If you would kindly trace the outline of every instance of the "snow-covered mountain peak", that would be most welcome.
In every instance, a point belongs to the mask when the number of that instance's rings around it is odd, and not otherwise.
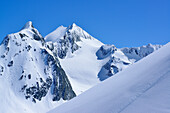
[[[67,27],[69,31],[77,31],[82,32],[80,31],[84,30],[75,23],[73,23],[73,24]]]
[[[20,38],[21,36],[22,40],[28,40],[26,39],[31,38],[32,40],[41,41],[43,45],[45,42],[45,40],[44,39],[38,30],[35,28],[34,27],[31,21],[28,21],[20,31],[16,33],[10,34],[11,35],[19,35]],[[17,37],[18,37],[18,36],[14,36]]]
[[[16,113],[14,112],[30,113],[34,112],[39,113],[43,113],[49,110],[55,106],[59,105],[58,103],[69,100],[104,80],[112,76],[121,71],[133,63],[129,59],[130,54],[134,60],[134,53],[141,58],[155,51],[155,48],[159,48],[159,45],[155,45],[149,44],[145,46],[134,48],[121,49],[117,48],[113,45],[106,45],[91,36],[85,31],[74,23],[68,27],[60,26],[52,32],[45,37],[45,41],[44,39],[36,28],[34,28],[31,21],[28,21],[25,25],[21,31],[7,35],[3,41],[0,46],[0,94],[1,106],[8,106],[8,109],[4,108],[0,108],[0,112],[4,113],[5,112]]]
[[[74,28],[79,27],[75,24],[77,23],[73,23],[71,26],[71,28]]]
[[[68,32],[76,36],[79,36],[81,38],[88,39],[92,39],[92,36],[90,35],[84,30],[80,27],[74,23],[72,25],[68,27]]]
[[[88,39],[93,39],[92,36],[91,36],[85,31],[80,27],[78,26],[74,23],[73,24],[67,27],[61,26],[60,25],[57,29],[50,33],[46,36],[45,35],[45,39],[48,43],[50,41],[55,42],[59,42],[60,40],[61,39],[66,38],[70,38],[70,39],[72,38],[76,41],[81,41],[81,38]]]
[[[33,21],[28,21],[24,26],[22,29],[25,29],[34,28],[32,22]]]
[[[59,27],[55,30],[49,34],[45,37],[46,42],[52,47],[52,46],[54,47],[53,51],[58,51],[58,53],[57,53],[59,57],[63,59],[64,58],[68,55],[68,56],[72,56],[73,53],[80,48],[82,44],[80,44],[81,42],[84,43],[94,44],[95,47],[96,43],[99,47],[100,46],[103,44],[101,42],[94,38],[81,28],[74,23],[71,26],[67,27],[59,26],[61,27]],[[89,40],[90,42],[90,43],[88,42]]]
[[[51,109],[52,105],[53,105],[54,101],[64,100],[65,101],[70,99],[76,96],[69,81],[65,72],[61,66],[59,61],[57,57],[46,47],[46,43],[41,35],[36,28],[31,27],[31,22],[28,22],[25,26],[25,28],[18,32],[7,35],[3,41],[0,46],[0,92],[1,96],[0,95],[0,100],[5,97],[7,97],[6,100],[1,103],[2,105],[7,106],[8,103],[19,105],[22,103],[24,107],[19,107],[20,112],[25,112],[30,113],[29,106],[32,110],[34,106],[41,106],[43,112],[46,112],[47,109]],[[13,110],[15,112],[17,108],[10,106],[9,113]],[[4,113],[8,109],[2,108],[0,112]],[[14,93],[13,97],[9,96],[11,92]],[[6,86],[2,88],[1,86]],[[33,111],[37,113],[34,109]],[[36,103],[35,105],[32,103]],[[8,101],[7,103],[5,101]]]

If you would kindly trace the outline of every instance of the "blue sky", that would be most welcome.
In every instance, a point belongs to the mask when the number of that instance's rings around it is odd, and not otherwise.
[[[119,47],[128,47],[145,45],[149,43],[158,44],[165,44],[170,41],[170,0],[5,0],[1,0],[0,7],[0,42],[7,34],[16,32],[20,30],[24,25],[28,21],[32,21],[34,26],[38,29],[43,36],[45,36],[49,33],[54,30],[61,25],[68,26],[75,23],[84,29],[93,36],[104,43],[109,44],[113,44]]]

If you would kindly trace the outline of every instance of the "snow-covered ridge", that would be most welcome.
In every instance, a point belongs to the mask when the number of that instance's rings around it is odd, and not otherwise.
[[[129,59],[137,61],[143,58],[144,57],[145,57],[151,53],[157,50],[163,46],[161,45],[155,45],[149,44],[145,46],[138,47],[126,48],[128,47],[120,49],[122,50],[122,51]]]
[[[78,41],[82,40],[79,38],[92,39],[92,37],[85,31],[74,23],[72,25],[68,27],[60,26],[55,30],[47,35],[46,37],[45,35],[45,40],[48,42],[52,41],[54,44],[57,40],[58,41],[61,39],[65,38],[64,36],[68,34],[70,34],[74,35],[75,39]]]
[[[169,83],[170,77],[170,42],[160,49],[147,57],[141,60],[135,64],[129,67],[112,77],[108,79],[96,86],[66,103],[47,113],[137,113],[148,113],[146,112],[153,113],[169,113],[170,109],[169,107],[170,101],[170,94],[169,96],[170,90],[170,81]]]
[[[59,26],[61,27],[59,27],[55,30],[45,37],[45,39],[48,45],[52,47],[54,47],[50,49],[54,52],[58,51],[57,54],[59,58],[64,59],[65,57],[69,57],[73,55],[73,53],[79,49],[80,48],[82,47],[77,43],[84,41],[82,40],[86,39],[89,40],[93,40],[94,42],[99,44],[99,45],[103,44],[101,42],[94,38],[81,28],[74,23],[71,26],[67,27]]]
[[[64,102],[69,100],[101,82],[102,81],[112,76],[128,67],[129,65],[134,63],[123,51],[122,49],[117,48],[113,45],[106,45],[94,38],[81,28],[75,24],[68,27],[61,26],[54,31],[48,35],[44,39],[36,28],[34,28],[31,21],[28,21],[25,25],[19,32],[8,35],[3,41],[0,46],[0,100],[2,100],[1,105],[6,106],[9,104],[9,109],[5,108],[0,108],[0,112],[5,112],[7,111],[11,113],[13,112],[32,113],[32,112],[41,113],[45,112],[55,107]],[[155,51],[156,49],[152,51],[148,50],[149,54]],[[16,108],[15,105],[21,106]],[[36,108],[42,108],[40,110]]]

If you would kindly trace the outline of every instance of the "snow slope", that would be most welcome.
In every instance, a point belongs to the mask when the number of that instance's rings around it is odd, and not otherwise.
[[[151,54],[134,64],[125,69],[114,76],[100,83],[96,86],[92,88],[66,103],[60,106],[49,112],[50,113],[169,113],[170,111],[170,81],[169,83],[170,77],[170,42],[157,51]]]
[[[96,54],[96,53],[100,47],[104,44],[91,36],[85,31],[81,28],[75,24],[72,25],[66,28],[66,32],[57,40],[52,40],[59,36],[56,33],[60,32],[60,27],[56,29],[56,30],[45,37],[47,44],[48,44],[54,47],[54,49],[50,49],[55,53],[58,54],[59,60],[61,65],[65,71],[72,86],[74,91],[78,95],[100,82],[100,81],[97,76],[101,68],[109,59],[109,58],[102,60],[98,60]]]
[[[81,48],[74,53],[73,55],[68,57],[64,59],[59,59],[63,68],[68,76],[69,79],[72,85],[73,89],[77,95],[80,94],[93,86],[100,82],[97,75],[100,70],[102,66],[108,59],[102,60],[103,61],[97,60],[97,56],[95,54],[98,49],[99,48],[101,44],[92,40],[86,39],[82,39],[82,42],[78,42],[78,44]]]
[[[131,64],[133,64],[136,60],[132,60],[132,58],[134,59],[136,56],[129,50],[125,53],[130,52],[126,55],[125,55],[123,50],[126,50],[124,49],[119,49],[117,48],[113,45],[106,45],[94,38],[81,28],[74,23],[71,26],[67,27],[60,26],[54,31],[45,37],[45,39],[51,50],[57,55],[58,55],[61,65],[65,71],[72,86],[74,91],[78,95],[97,84],[102,81],[119,72],[126,68]],[[146,55],[141,57],[140,59],[155,51],[157,49],[153,49],[150,47],[151,48],[146,48],[144,53],[142,54],[149,53]],[[131,55],[131,59],[127,56]],[[151,49],[153,50],[151,51],[149,50]],[[155,47],[154,44],[153,47]],[[130,48],[125,48],[128,49]]]

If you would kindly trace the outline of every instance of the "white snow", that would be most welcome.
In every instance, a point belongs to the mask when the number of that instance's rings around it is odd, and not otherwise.
[[[162,48],[146,57],[134,64],[125,69],[114,76],[108,79],[83,93],[82,94],[49,112],[50,113],[169,113],[170,111],[170,81],[169,83],[170,77],[170,42],[168,44],[162,47]]]
[[[55,30],[46,36],[45,39],[47,41],[57,42],[58,40],[64,36],[67,30],[67,27],[61,26],[59,27]]]
[[[54,45],[59,46],[59,41],[67,32],[75,34],[74,33],[80,37],[81,41],[74,42],[80,47],[80,48],[73,53],[69,50],[66,57],[63,59],[59,59],[61,65],[65,72],[68,77],[68,78],[71,83],[73,89],[77,95],[78,95],[95,85],[99,83],[100,81],[97,76],[101,68],[109,59],[110,58],[105,59],[101,61],[97,59],[96,53],[99,48],[104,44],[91,36],[85,31],[74,23],[72,25],[66,28],[64,27],[60,27],[56,30],[45,37],[46,40],[49,44],[49,41],[52,41]],[[60,33],[63,35],[58,35]],[[56,36],[58,40],[54,40],[56,39]]]
[[[105,62],[109,60],[108,59],[102,60],[104,61],[97,60],[97,56],[95,54],[98,49],[99,49],[102,44],[98,41],[86,39],[81,38],[82,42],[77,43],[82,47],[77,51],[73,54],[74,55],[68,57],[64,59],[60,59],[61,66],[63,67],[66,73],[67,74],[73,88],[76,94],[79,94],[90,88],[100,82],[97,76],[98,74],[98,73]]]
[[[21,90],[21,88],[26,84],[30,87],[34,85],[37,81],[38,83],[40,77],[44,80],[48,77],[44,74],[44,70],[45,66],[43,62],[43,58],[41,53],[41,49],[43,49],[43,47],[41,41],[37,41],[33,39],[33,35],[34,33],[32,30],[32,22],[28,22],[23,28],[20,32],[8,35],[9,41],[8,45],[6,46],[10,48],[8,52],[6,47],[6,50],[4,44],[1,44],[0,49],[0,56],[5,55],[5,57],[4,58],[0,57],[0,66],[3,66],[3,72],[0,72],[0,84],[0,113],[43,113],[63,103],[65,101],[61,100],[57,102],[52,101],[52,96],[49,90],[48,94],[40,101],[36,101],[36,103],[32,102],[32,98],[26,99],[24,94]],[[10,61],[13,61],[13,64],[10,68],[8,65]],[[23,70],[25,74],[22,80],[19,80],[22,75]],[[25,34],[26,36],[22,38],[21,38],[19,34]],[[27,49],[29,44],[32,48],[28,51]],[[28,79],[28,74],[31,74],[31,79]],[[39,35],[39,33],[34,27],[34,31],[38,33]],[[36,49],[36,51],[33,50]],[[53,75],[48,75],[51,76]]]
[[[33,26],[31,21],[28,21],[24,26],[22,29],[28,29],[33,27],[31,26]]]
[[[40,85],[40,79],[41,77],[44,81],[49,75],[52,79],[52,71],[53,70],[49,69],[46,75],[43,70],[47,68],[44,63],[44,60],[46,60],[41,53],[41,49],[46,49],[47,52],[54,57],[53,51],[49,50],[42,44],[40,40],[35,40],[37,34],[41,39],[42,37],[37,29],[33,28],[32,22],[29,20],[20,32],[7,35],[10,40],[6,47],[2,44],[0,47],[0,103],[0,113],[44,113],[65,102],[64,100],[56,101],[57,102],[52,101],[52,97],[50,89],[47,94],[41,101],[36,100],[36,103],[32,102],[32,97],[25,99],[25,93],[21,91],[22,87],[26,84],[31,88],[37,81]],[[65,27],[61,26],[51,33],[44,38],[50,45],[52,49],[52,44],[57,45],[59,40],[64,38],[64,34],[70,33],[74,34],[70,38],[80,37],[81,41],[74,42],[80,47],[72,54],[71,49],[64,59],[58,59],[67,76],[75,93],[78,95],[99,83],[100,85],[94,88],[94,92],[90,90],[86,92],[91,92],[88,97],[80,97],[87,94],[86,93],[81,95],[81,96],[77,98],[83,98],[84,103],[80,101],[77,103],[81,102],[80,106],[75,105],[75,107],[81,107],[85,106],[87,102],[90,106],[87,105],[89,108],[93,107],[92,111],[93,110],[98,108],[92,106],[96,100],[99,100],[99,107],[106,105],[107,98],[112,99],[109,95],[114,95],[116,91],[120,92],[118,87],[122,85],[127,86],[125,85],[129,83],[119,80],[117,83],[117,80],[111,80],[116,79],[119,74],[111,78],[110,82],[106,82],[100,84],[101,81],[99,79],[98,74],[104,64],[105,65],[111,58],[115,57],[115,62],[112,63],[121,69],[123,69],[129,66],[122,64],[122,61],[127,63],[131,63],[129,60],[119,48],[114,53],[110,52],[106,57],[102,59],[98,59],[98,56],[96,56],[96,53],[99,49],[104,44],[99,41],[91,36],[85,31],[79,27],[75,24],[71,25],[73,26]],[[107,46],[105,44],[104,49],[112,51],[114,45]],[[19,80],[22,74],[22,71],[24,71],[24,78],[21,80]],[[9,67],[8,64],[13,60],[13,66]],[[28,51],[28,46],[29,45],[33,48]],[[28,79],[28,74],[31,74],[31,79]],[[132,75],[128,74],[127,76],[132,76],[133,79],[133,72]],[[140,77],[136,77],[138,81]],[[73,99],[73,104],[76,99]],[[133,82],[129,80],[132,85]],[[98,96],[96,92],[100,93]],[[24,34],[27,36],[22,37]],[[70,111],[71,107],[67,110]],[[121,84],[117,84],[121,81]],[[106,98],[106,101],[102,100]],[[92,103],[90,105],[88,101]],[[65,113],[70,113],[69,111]],[[83,113],[82,111],[78,113]],[[103,74],[107,73],[102,72]],[[121,74],[119,75],[125,76]],[[99,86],[102,91],[101,92]],[[97,99],[100,98],[101,100]],[[5,55],[5,57],[2,56]]]

